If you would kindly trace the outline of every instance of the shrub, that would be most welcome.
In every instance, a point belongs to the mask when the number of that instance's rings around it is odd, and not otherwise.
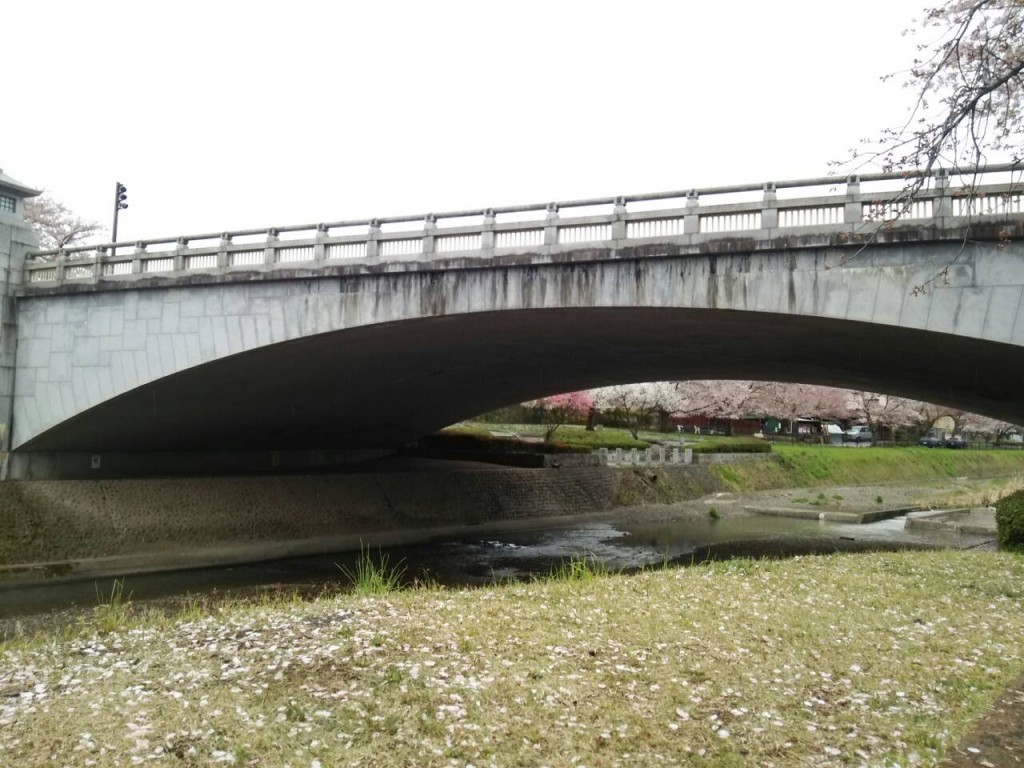
[[[536,443],[509,438],[500,438],[485,434],[443,431],[421,438],[418,442],[421,448],[433,451],[461,451],[491,454],[523,453],[544,454],[571,453],[587,453],[588,449],[561,442]]]
[[[996,502],[996,512],[997,538],[999,546],[1003,549],[1024,552],[1024,490],[1020,490],[1001,499]]]
[[[771,453],[772,445],[764,440],[752,439],[730,439],[728,440],[706,440],[688,447],[692,447],[694,454],[711,453]]]

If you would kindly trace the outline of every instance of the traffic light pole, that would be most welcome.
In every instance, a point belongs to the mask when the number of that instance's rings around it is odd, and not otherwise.
[[[117,181],[115,185],[114,213],[113,217],[112,236],[111,241],[115,244],[111,248],[111,256],[116,255],[116,247],[118,227],[118,221],[120,209],[127,208],[127,203],[124,202],[127,197],[126,192],[126,188],[121,182]]]

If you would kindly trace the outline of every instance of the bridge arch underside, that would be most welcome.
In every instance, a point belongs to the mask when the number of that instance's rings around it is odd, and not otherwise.
[[[618,383],[678,379],[756,379],[815,383],[896,394],[961,408],[1024,424],[1024,349],[1017,346],[940,333],[862,322],[759,312],[679,308],[605,307],[481,312],[402,321],[326,333],[264,347],[207,363],[138,387],[55,426],[18,447],[14,454],[52,453],[161,452],[393,448],[452,423],[507,404],[549,394]]]

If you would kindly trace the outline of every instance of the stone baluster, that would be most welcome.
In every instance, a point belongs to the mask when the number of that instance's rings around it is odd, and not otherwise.
[[[849,224],[861,224],[863,220],[863,205],[861,197],[860,182],[859,176],[855,175],[851,175],[847,180],[846,189],[846,199],[844,203],[844,223]]]
[[[611,237],[613,241],[625,241],[627,238],[627,222],[625,217],[627,213],[626,201],[624,197],[619,197],[615,200],[613,212],[614,217],[611,229]]]
[[[948,169],[941,168],[937,170],[935,177],[935,187],[937,194],[933,201],[933,217],[941,220],[953,215],[952,200],[949,194],[950,182],[950,174]],[[972,196],[969,200],[974,200]]]
[[[328,228],[325,224],[321,223],[316,226],[314,247],[313,248],[314,260],[318,266],[323,264],[327,258],[327,251],[326,240],[329,236],[329,232]]]
[[[230,234],[225,232],[221,236],[217,253],[216,266],[219,268],[228,268],[230,259],[228,249],[232,246],[232,239]]]
[[[134,247],[134,250],[132,254],[133,266],[133,273],[136,271],[134,265],[137,260],[139,263],[139,273],[143,273],[146,271],[145,264],[147,260],[147,248],[145,244],[141,242],[137,242]],[[101,264],[97,263],[97,268],[101,268]],[[96,261],[101,261],[101,258]]]
[[[67,258],[65,251],[61,250],[58,253],[55,263],[55,281],[59,284],[57,285],[63,284]]]
[[[143,273],[143,260],[141,257],[143,254],[136,250],[132,255],[130,272],[134,275],[138,275]],[[105,253],[105,249],[98,249],[102,252]]]
[[[684,217],[684,234],[696,234],[700,232],[699,209],[700,202],[698,194],[695,189],[688,192],[686,200],[686,213]]]
[[[182,272],[186,270],[187,264],[187,254],[189,250],[189,243],[187,239],[183,237],[179,237],[176,242],[176,246],[173,258],[173,268],[175,272]]]
[[[761,229],[778,229],[777,189],[775,182],[766,182],[763,186],[763,192],[761,216]]]
[[[496,213],[491,209],[487,209],[483,214],[483,219],[481,227],[481,250],[488,255],[493,255],[493,251],[495,247],[495,235]]]
[[[277,262],[277,252],[279,237],[279,233],[278,229],[270,228],[267,233],[263,262],[266,265],[271,265]]]
[[[375,219],[370,222],[369,226],[366,253],[367,259],[379,259],[380,255],[380,244],[381,224],[379,220]]]
[[[558,244],[558,228],[557,224],[559,216],[558,207],[557,203],[548,203],[545,220],[544,237],[544,244],[548,246],[554,246]]]
[[[432,214],[427,214],[424,220],[423,233],[421,251],[425,258],[429,258],[435,254],[436,250],[436,228],[437,230],[436,217]]]

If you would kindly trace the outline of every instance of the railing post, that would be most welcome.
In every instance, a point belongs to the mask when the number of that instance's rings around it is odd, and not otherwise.
[[[699,196],[695,190],[691,190],[687,195],[686,204],[687,211],[684,217],[684,234],[697,234],[700,230],[700,226],[698,210],[699,206]]]
[[[94,284],[98,283],[101,276],[106,257],[106,253],[98,250],[94,253],[93,260],[93,271],[91,279],[89,282]]]
[[[492,252],[495,247],[495,234],[496,214],[491,208],[484,211],[481,229],[481,250],[487,252]]]
[[[63,284],[66,259],[66,255],[65,251],[61,250],[58,253],[55,263],[55,280],[59,286]]]
[[[368,233],[366,252],[367,258],[379,259],[380,254],[379,245],[379,239],[381,232],[381,225],[379,220],[374,219],[370,223]]]
[[[434,255],[436,243],[436,217],[432,214],[427,214],[424,219],[424,230],[421,245],[422,254],[427,257]]]
[[[176,242],[176,246],[173,258],[173,270],[176,272],[183,272],[186,268],[186,254],[188,250],[188,240],[183,237],[179,237]]]
[[[863,206],[861,198],[859,175],[852,175],[847,178],[846,191],[846,200],[844,204],[844,223],[849,224],[861,224],[863,220]]]
[[[272,228],[268,230],[267,235],[263,263],[266,265],[273,265],[277,260],[276,256],[277,246],[279,239],[279,233],[277,229]]]
[[[131,274],[138,275],[143,273],[143,261],[138,251],[132,253],[131,270]]]
[[[557,223],[559,216],[557,203],[548,203],[545,220],[544,237],[544,244],[551,246],[558,244],[558,228]]]
[[[612,241],[622,241],[627,239],[627,224],[625,217],[627,210],[625,199],[624,197],[619,197],[615,199],[613,213],[614,218],[612,223],[611,232]]]
[[[761,214],[761,229],[774,229],[778,228],[777,190],[775,182],[765,182],[763,186],[763,202]]]
[[[137,242],[132,255],[133,261],[133,272],[134,270],[134,263],[137,259],[139,263],[139,273],[144,272],[144,267],[143,265],[144,257],[147,253],[146,247],[142,242]]]
[[[218,268],[225,268],[229,266],[229,254],[228,249],[232,243],[232,239],[230,233],[224,232],[221,237],[218,250],[216,264]]]
[[[328,228],[322,222],[316,226],[315,241],[313,249],[314,256],[314,260],[318,265],[322,265],[326,260],[326,254],[327,250],[325,241],[329,234]]]
[[[952,200],[949,195],[950,181],[950,174],[948,169],[943,168],[939,168],[935,175],[935,186],[937,194],[933,201],[933,217],[941,219],[944,219],[953,215],[952,204]],[[968,198],[968,202],[970,205],[974,195]]]

